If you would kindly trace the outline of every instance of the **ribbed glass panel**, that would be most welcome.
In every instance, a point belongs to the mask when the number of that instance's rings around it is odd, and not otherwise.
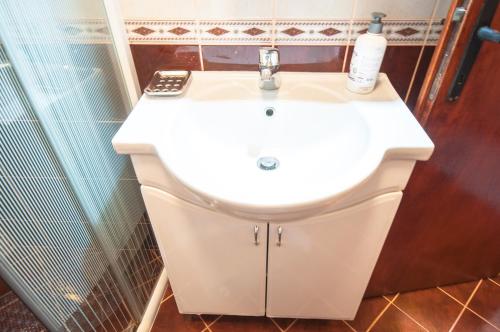
[[[116,284],[109,271],[109,264],[61,168],[22,90],[3,49],[0,44],[0,229],[0,266],[19,284],[34,306],[46,316],[44,320],[51,327],[63,325],[66,330],[92,330],[100,325],[107,314],[119,330],[126,328],[131,319]],[[72,317],[86,307],[95,307],[97,303],[104,305],[103,298],[95,301],[93,294],[111,294],[108,299],[112,304],[107,306],[107,312],[99,307],[87,313],[85,323],[76,323]],[[98,293],[95,288],[102,280],[108,281]]]
[[[130,320],[129,309],[135,320],[139,320],[162,268],[149,224],[144,217],[145,211],[131,164],[128,159],[115,153],[112,148],[111,139],[127,115],[130,107],[117,64],[114,48],[109,35],[101,0],[0,0],[0,35],[5,51],[1,52],[0,69],[0,188],[1,248],[2,268],[11,273],[26,290],[43,313],[55,324],[63,325],[70,330],[92,330],[107,322],[115,322],[109,330],[122,330]]]

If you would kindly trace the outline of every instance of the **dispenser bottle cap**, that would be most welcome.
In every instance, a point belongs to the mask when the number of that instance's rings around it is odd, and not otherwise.
[[[372,15],[373,18],[369,26],[368,31],[370,33],[376,34],[380,34],[382,31],[383,24],[382,22],[382,18],[386,17],[386,14],[379,12],[373,12]]]

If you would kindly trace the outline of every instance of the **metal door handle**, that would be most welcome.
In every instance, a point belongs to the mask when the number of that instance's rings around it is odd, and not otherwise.
[[[283,230],[281,226],[278,226],[277,231],[278,237],[277,246],[281,246],[282,240],[282,232]]]
[[[483,41],[488,41],[496,43],[500,43],[500,32],[487,26],[482,26],[477,32],[477,36]]]
[[[255,225],[254,228],[254,243],[255,245],[259,245],[258,236],[259,230],[259,226]]]

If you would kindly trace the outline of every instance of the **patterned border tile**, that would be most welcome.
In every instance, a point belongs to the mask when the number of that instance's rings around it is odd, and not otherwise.
[[[349,20],[342,21],[276,21],[276,44],[295,44],[299,43],[308,44],[346,44],[348,37],[350,24]]]
[[[129,40],[132,44],[192,44],[213,45],[240,44],[261,45],[274,43],[278,45],[345,45],[349,41],[352,45],[355,39],[367,29],[370,21],[362,20],[355,21],[343,20],[302,20],[281,20],[274,22],[270,20],[253,20],[227,21],[205,20],[200,21],[188,20],[127,20],[125,24]],[[385,20],[384,32],[389,45],[423,45],[429,27],[427,20]],[[73,40],[84,42],[101,42],[109,40],[109,33],[106,24],[103,20],[80,20],[82,21],[62,22],[59,28],[63,31]],[[436,45],[442,29],[441,21],[434,21],[431,26],[426,45]]]
[[[146,21],[128,20],[125,22],[129,41],[132,43],[157,43],[180,44],[192,44],[198,42],[198,31],[196,21]]]
[[[200,21],[199,25],[200,31],[200,42],[203,44],[231,44],[235,43],[252,44],[270,44],[272,41],[272,21],[268,20],[264,20],[262,21]]]

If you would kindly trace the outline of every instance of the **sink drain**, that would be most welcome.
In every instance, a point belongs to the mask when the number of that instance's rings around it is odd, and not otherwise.
[[[257,162],[258,167],[263,170],[273,170],[279,167],[279,161],[277,158],[268,156],[266,156],[258,159]]]

